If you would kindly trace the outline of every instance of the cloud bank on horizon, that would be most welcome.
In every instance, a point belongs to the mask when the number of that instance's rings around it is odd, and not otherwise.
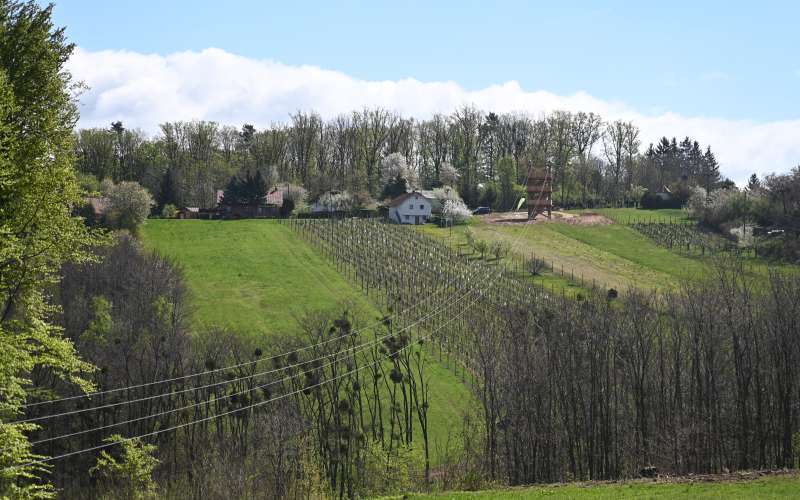
[[[257,128],[289,120],[289,114],[299,110],[314,110],[327,119],[359,109],[379,106],[420,120],[438,113],[449,113],[465,103],[486,111],[503,112],[521,112],[536,116],[556,110],[596,112],[608,121],[620,119],[633,121],[641,130],[640,138],[645,145],[664,136],[681,138],[688,135],[705,146],[710,145],[717,156],[723,174],[741,185],[754,172],[760,175],[787,171],[800,163],[800,119],[758,123],[747,120],[731,120],[699,116],[689,117],[672,113],[646,114],[619,102],[606,101],[582,92],[564,96],[545,91],[525,91],[515,80],[477,90],[466,90],[454,82],[423,82],[410,78],[393,81],[365,81],[342,73],[313,66],[292,66],[272,61],[251,59],[213,48],[162,55],[112,50],[92,52],[77,48],[67,65],[74,78],[90,88],[80,96],[80,127],[108,127],[112,121],[121,120],[129,127],[140,128],[151,134],[157,133],[160,122],[181,120],[209,120],[238,126],[252,122]]]

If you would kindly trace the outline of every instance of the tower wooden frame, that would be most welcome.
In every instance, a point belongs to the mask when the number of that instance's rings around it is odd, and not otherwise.
[[[538,214],[544,214],[549,220],[552,215],[552,175],[550,171],[546,166],[532,168],[530,174],[527,180],[527,198],[528,220],[534,220]]]

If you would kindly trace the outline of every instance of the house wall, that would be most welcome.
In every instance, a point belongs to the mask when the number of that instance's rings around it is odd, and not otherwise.
[[[415,215],[420,217],[419,223],[423,223],[430,219],[431,211],[431,201],[421,196],[417,195],[409,197],[398,206],[390,207],[389,214],[389,219],[394,222],[398,222],[399,215],[399,222],[405,224],[415,224]],[[424,222],[422,219],[424,216]]]

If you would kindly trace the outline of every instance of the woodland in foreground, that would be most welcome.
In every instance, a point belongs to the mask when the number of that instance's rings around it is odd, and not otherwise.
[[[798,449],[800,279],[791,271],[754,279],[737,260],[721,261],[715,276],[666,295],[595,293],[567,300],[509,274],[502,266],[470,260],[409,229],[365,220],[283,221],[385,309],[383,319],[311,313],[299,319],[305,334],[265,345],[232,332],[195,330],[180,266],[141,248],[134,236],[91,228],[76,213],[84,198],[75,167],[77,107],[65,65],[74,47],[51,21],[51,9],[32,3],[0,1],[0,447],[0,496],[15,498],[73,497],[142,498],[350,497],[429,488],[472,488],[494,481],[509,483],[631,477],[647,466],[677,473],[797,466]],[[480,181],[493,179],[494,155],[547,155],[566,197],[586,192],[619,202],[634,181],[653,186],[673,181],[683,167],[639,181],[633,165],[648,165],[637,153],[635,128],[620,122],[605,127],[604,166],[581,178],[582,167],[594,162],[585,148],[577,165],[558,147],[562,114],[502,130],[529,130],[520,137],[488,141],[484,115],[468,107],[425,127],[447,131],[447,139],[417,149],[398,125],[389,136],[387,122],[408,123],[380,109],[345,119],[369,124],[350,147],[323,149],[313,138],[333,126],[301,112],[290,132],[264,131],[264,142],[292,137],[284,149],[265,146],[264,153],[284,155],[258,164],[313,190],[324,179],[377,196],[377,159],[391,150],[403,152],[419,170],[422,183],[441,182],[442,166],[450,161],[463,197],[474,202]],[[170,162],[135,163],[120,141],[110,158],[118,173],[92,172],[95,180],[132,176],[154,192],[173,193],[175,203],[202,203],[218,179],[211,167],[225,150],[174,131],[187,127],[208,132],[211,123],[164,127],[174,138],[140,142],[158,158],[159,140]],[[442,358],[455,365],[480,402],[454,432],[452,453],[435,465],[430,461],[426,367]],[[256,156],[229,150],[240,162]],[[341,151],[355,159],[328,161]],[[148,175],[148,165],[163,168],[160,175]],[[246,128],[233,139],[259,134]],[[709,180],[702,169],[686,174]],[[600,179],[595,189],[582,179]],[[234,164],[220,182],[243,165]],[[82,157],[78,169],[91,171]]]

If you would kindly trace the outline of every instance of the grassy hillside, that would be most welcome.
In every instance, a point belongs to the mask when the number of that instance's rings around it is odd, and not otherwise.
[[[293,334],[299,331],[297,320],[306,312],[316,310],[337,311],[349,303],[362,316],[377,317],[378,313],[364,297],[350,285],[312,249],[295,238],[289,229],[273,221],[253,220],[229,221],[177,220],[150,220],[143,227],[143,239],[147,246],[176,260],[183,268],[190,288],[194,310],[193,319],[198,327],[224,327],[249,335],[268,335]]]
[[[533,224],[507,223],[492,223],[483,218],[474,218],[469,227],[477,238],[489,241],[501,240],[512,244],[512,255],[542,258],[555,271],[547,271],[535,279],[547,287],[564,288],[568,293],[578,291],[581,280],[589,286],[594,283],[601,287],[612,287],[622,290],[633,288],[657,290],[667,290],[677,288],[682,280],[712,275],[713,267],[711,257],[688,256],[662,246],[633,228],[621,223],[591,225],[566,223],[558,220]],[[575,212],[598,213],[614,221],[642,220],[668,222],[687,218],[684,210],[640,210],[623,208],[580,211]],[[451,229],[425,225],[416,228],[455,247],[460,245],[465,250],[463,233],[467,226],[461,226]],[[796,267],[783,264],[774,265],[758,259],[744,258],[748,274],[765,277],[771,266],[785,270],[796,270]]]
[[[754,480],[715,482],[706,482],[702,481],[675,483],[644,481],[635,481],[607,484],[595,484],[583,485],[577,484],[544,486],[471,492],[451,492],[432,495],[410,495],[403,498],[420,499],[508,499],[532,500],[543,498],[576,499],[640,499],[644,498],[683,499],[749,499],[796,498],[800,489],[800,478],[796,475],[781,475]]]
[[[147,246],[176,260],[183,268],[192,296],[193,318],[197,327],[221,326],[243,334],[261,336],[296,335],[301,332],[296,319],[308,311],[339,311],[346,305],[367,323],[381,314],[358,289],[352,286],[321,256],[286,227],[276,221],[260,220],[220,221],[185,220],[150,220],[144,225],[142,238]],[[437,459],[437,450],[442,449],[449,434],[458,432],[463,414],[474,402],[470,392],[450,371],[432,359],[427,366],[430,382],[430,433],[437,441],[432,447],[433,459]]]
[[[476,237],[490,241],[500,240],[509,242],[512,246],[511,251],[519,256],[536,257],[544,260],[556,270],[536,280],[547,281],[546,285],[567,286],[572,276],[577,280],[623,289],[632,287],[654,289],[668,289],[677,286],[679,278],[705,272],[708,268],[698,261],[678,255],[656,244],[631,228],[617,224],[592,226],[559,223],[517,224],[493,224],[482,221],[469,225]],[[448,229],[441,229],[429,225],[419,229],[430,235],[449,241],[454,245],[462,244],[464,227],[454,228],[450,239]],[[562,268],[566,277],[561,277]]]

